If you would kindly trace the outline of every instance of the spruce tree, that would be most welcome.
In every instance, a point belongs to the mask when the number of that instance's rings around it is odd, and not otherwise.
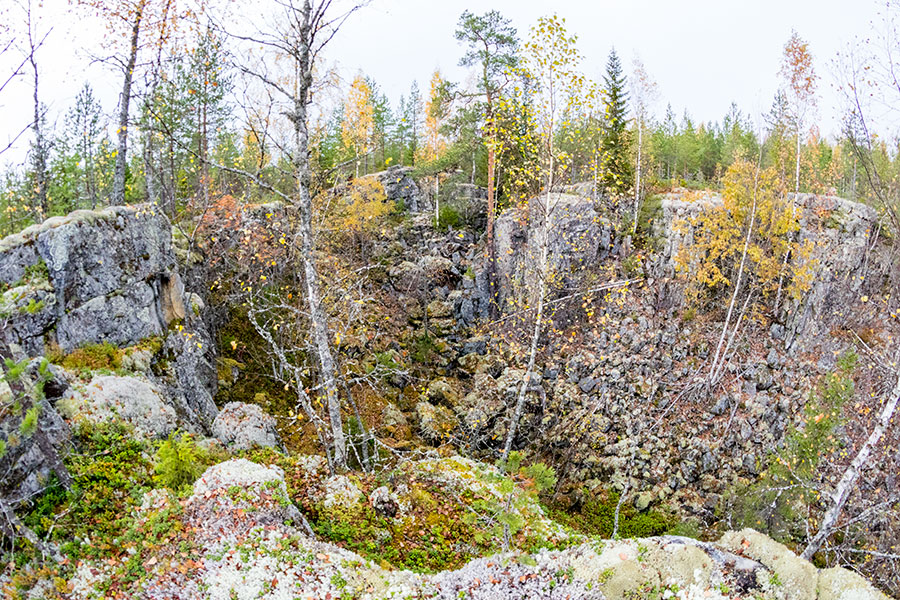
[[[617,196],[624,194],[633,181],[631,161],[629,157],[627,122],[627,103],[626,78],[615,49],[613,49],[608,58],[604,80],[603,102],[605,111],[600,140],[601,167],[602,181],[608,195]]]

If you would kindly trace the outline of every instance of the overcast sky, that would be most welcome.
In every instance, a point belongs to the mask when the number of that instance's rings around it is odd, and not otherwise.
[[[881,5],[877,0],[681,0],[561,0],[537,2],[518,0],[459,1],[455,0],[376,0],[351,18],[329,47],[327,60],[336,62],[348,82],[358,70],[374,78],[395,105],[400,95],[407,93],[414,79],[424,92],[435,67],[451,80],[464,81],[468,73],[456,65],[462,52],[453,35],[458,17],[464,9],[480,13],[494,8],[512,20],[523,39],[538,17],[555,12],[566,20],[569,30],[578,36],[578,47],[585,58],[584,73],[599,80],[610,49],[615,46],[628,72],[636,52],[659,87],[660,99],[654,111],[660,116],[670,102],[680,118],[686,108],[696,121],[721,120],[733,100],[747,114],[757,115],[768,110],[779,82],[778,73],[784,44],[794,28],[810,44],[819,77],[819,122],[823,134],[837,134],[839,103],[832,84],[831,63],[837,52],[858,37],[867,35]],[[84,47],[96,49],[104,30],[95,23],[72,14],[65,0],[46,0],[41,7],[42,26],[54,28],[39,57],[43,98],[50,107],[50,120],[62,126],[62,117],[85,80],[90,80],[109,114],[115,109],[120,75],[99,64],[92,64]],[[29,83],[23,79],[0,93],[0,147],[26,123],[32,110]],[[21,161],[28,140],[24,136],[17,149],[0,157],[3,162]],[[0,58],[0,80],[5,79],[13,51]],[[263,2],[246,3],[247,10],[257,10]]]

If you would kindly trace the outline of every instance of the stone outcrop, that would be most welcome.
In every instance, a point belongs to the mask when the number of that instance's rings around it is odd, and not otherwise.
[[[412,168],[397,165],[390,167],[383,171],[368,176],[376,179],[383,185],[387,199],[396,202],[401,208],[415,213],[420,210],[421,197],[419,186],[411,176]]]
[[[808,350],[810,344],[825,338],[832,325],[823,317],[837,307],[851,305],[861,295],[866,277],[882,259],[873,238],[878,233],[878,216],[876,211],[867,205],[832,196],[800,194],[794,197],[799,229],[794,239],[801,244],[810,244],[810,255],[801,259],[812,265],[812,287],[798,300],[787,299],[779,309],[779,337],[787,348],[803,346]],[[662,196],[659,210],[652,226],[652,233],[659,241],[658,249],[648,266],[649,275],[657,279],[672,279],[675,275],[676,259],[680,250],[692,243],[691,220],[696,218],[704,211],[722,205],[722,198],[715,192],[691,194],[677,192]],[[670,303],[679,305],[683,300],[676,289]]]
[[[56,467],[63,468],[60,461],[68,452],[72,435],[68,425],[55,408],[56,401],[67,392],[68,381],[58,368],[44,365],[45,374],[39,373],[41,360],[33,360],[19,381],[26,380],[36,381],[39,376],[44,380],[44,397],[34,404],[30,399],[14,401],[11,387],[4,381],[0,380],[0,433],[0,500],[14,507],[44,491]],[[31,425],[27,425],[28,419],[36,419]]]
[[[137,434],[148,438],[165,439],[178,428],[190,430],[195,429],[191,423],[179,418],[174,408],[164,400],[163,393],[152,383],[143,377],[133,376],[96,375],[87,383],[75,380],[71,384],[63,396],[57,401],[57,408],[68,420],[76,422],[84,420],[94,423],[123,421],[133,426]]]
[[[580,273],[597,262],[606,258],[613,250],[614,234],[611,223],[603,218],[596,212],[593,201],[580,195],[552,193],[549,203],[551,208],[550,215],[548,250],[548,267],[561,287],[570,287],[575,284]],[[538,216],[530,218],[527,207],[506,210],[496,221],[496,240],[497,266],[501,305],[510,301],[523,306],[529,290],[527,282],[532,281],[539,268],[540,262],[539,250],[542,244],[543,226]]]
[[[46,282],[56,301],[48,303],[42,294],[35,298],[37,302],[44,300],[43,310],[52,314],[56,341],[65,352],[84,344],[107,341],[122,346],[132,345],[145,338],[162,334],[174,319],[184,317],[183,293],[171,246],[171,234],[167,219],[149,207],[111,207],[98,211],[77,211],[63,217],[54,217],[0,241],[0,282],[12,285],[24,278],[28,269],[40,268],[46,272]],[[43,351],[43,330],[30,329],[21,341],[25,349],[37,355]]]
[[[171,229],[166,217],[151,205],[109,207],[97,211],[81,210],[62,217],[54,217],[0,240],[0,286],[9,287],[0,298],[0,316],[8,342],[18,349],[20,357],[45,355],[48,344],[56,344],[65,354],[88,344],[109,343],[121,347],[133,346],[149,338],[163,338],[162,348],[151,360],[158,367],[150,377],[163,396],[171,399],[179,420],[195,429],[208,429],[218,412],[212,400],[216,385],[213,345],[198,312],[200,305],[184,290],[173,250]]]

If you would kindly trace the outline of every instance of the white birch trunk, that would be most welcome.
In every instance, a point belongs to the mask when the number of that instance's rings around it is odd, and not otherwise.
[[[801,557],[809,561],[833,532],[837,529],[836,524],[850,495],[854,489],[862,470],[869,462],[872,452],[892,423],[895,411],[900,400],[900,373],[898,373],[896,382],[880,414],[878,422],[868,438],[860,448],[856,456],[846,470],[831,496],[831,503],[823,518],[818,531],[809,543],[803,553]]]

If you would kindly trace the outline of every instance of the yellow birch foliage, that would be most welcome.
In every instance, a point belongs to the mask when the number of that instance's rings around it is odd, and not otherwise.
[[[426,162],[431,162],[442,156],[446,149],[447,144],[445,138],[440,132],[444,116],[443,106],[444,100],[442,92],[446,84],[438,69],[433,73],[430,83],[430,94],[425,106],[425,129],[424,144],[420,147],[417,159]]]
[[[786,254],[790,253],[788,276],[784,282],[786,294],[796,300],[809,288],[813,274],[813,264],[810,258],[813,243],[794,241],[799,225],[793,217],[793,211],[777,172],[771,168],[759,171],[758,183],[755,187],[756,165],[745,160],[737,160],[726,172],[723,182],[722,202],[704,207],[696,216],[674,224],[683,233],[691,233],[693,243],[683,245],[676,257],[676,269],[688,282],[687,295],[694,302],[713,296],[733,286],[739,269],[756,196],[755,211],[744,270],[744,280],[765,298],[775,293]]]
[[[353,152],[353,156],[357,157],[367,152],[374,128],[374,108],[371,97],[371,90],[369,86],[361,75],[357,75],[351,85],[347,101],[344,108],[344,117],[341,130],[342,144]]]

